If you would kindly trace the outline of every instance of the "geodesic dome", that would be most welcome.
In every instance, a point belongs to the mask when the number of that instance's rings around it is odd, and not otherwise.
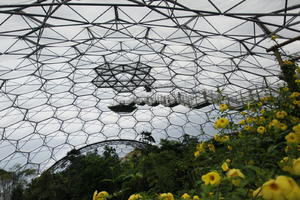
[[[0,129],[1,133],[0,150],[0,168],[9,168],[17,163],[43,171],[62,158],[71,150],[110,140],[142,140],[142,131],[151,132],[156,144],[161,138],[174,139],[181,139],[184,133],[202,138],[215,132],[211,125],[216,112],[213,103],[219,97],[216,91],[221,91],[238,104],[244,95],[250,95],[249,91],[271,87],[281,82],[278,77],[279,68],[274,56],[265,50],[278,42],[282,42],[300,35],[299,0],[234,0],[230,1],[212,0],[114,0],[0,0]],[[284,57],[299,54],[299,42],[295,42],[282,48],[281,52]]]

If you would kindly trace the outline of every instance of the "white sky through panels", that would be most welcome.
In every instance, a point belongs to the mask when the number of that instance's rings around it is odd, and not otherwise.
[[[277,77],[279,70],[274,57],[265,50],[276,43],[270,39],[272,35],[278,36],[278,43],[300,35],[300,5],[298,0],[234,0],[230,1],[212,0],[166,0],[162,1],[122,0],[74,0],[70,1],[54,0],[0,0],[0,130],[1,134],[0,147],[0,167],[8,168],[17,163],[26,164],[44,170],[65,155],[70,150],[105,140],[120,139],[140,140],[142,131],[151,131],[155,139],[165,138],[176,139],[181,138],[183,133],[197,135],[203,131],[211,132],[210,121],[215,112],[212,106],[201,109],[192,109],[183,105],[172,107],[160,105],[153,107],[145,105],[139,106],[132,113],[122,114],[113,112],[107,107],[129,99],[176,94],[194,94],[198,91],[216,91],[217,87],[226,93],[234,95],[256,87],[269,87],[280,82]],[[299,55],[299,41],[282,48],[283,55]],[[145,91],[146,86],[151,88],[150,92]]]

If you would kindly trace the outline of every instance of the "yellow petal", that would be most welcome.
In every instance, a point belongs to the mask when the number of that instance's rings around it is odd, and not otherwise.
[[[98,194],[97,190],[96,190],[93,195],[93,200],[96,200],[97,198],[97,192]]]

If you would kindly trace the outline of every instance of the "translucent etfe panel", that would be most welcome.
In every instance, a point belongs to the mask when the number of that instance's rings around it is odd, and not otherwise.
[[[283,9],[285,6],[285,2],[287,1],[279,1],[267,0],[263,1],[257,0],[253,0],[251,1],[246,1],[237,6],[230,11],[230,12],[234,13],[238,12],[247,13],[268,13],[273,12],[277,10]],[[293,1],[288,1],[289,3],[288,7],[289,6],[295,5],[297,0],[291,0]]]
[[[131,2],[126,0],[117,0],[113,1],[107,0],[76,0],[75,2],[84,4],[89,3],[94,3],[109,4],[130,4],[134,5],[135,4]]]
[[[34,2],[37,0],[0,0],[0,5],[7,5],[22,4],[29,4]]]

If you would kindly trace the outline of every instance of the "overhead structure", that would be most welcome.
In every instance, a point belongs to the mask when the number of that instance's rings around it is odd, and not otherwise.
[[[115,152],[121,160],[121,161],[125,161],[135,156],[138,156],[141,152],[138,150],[135,151],[135,149],[143,149],[147,147],[150,147],[151,145],[145,141],[127,140],[121,139],[118,139],[114,140],[107,140],[88,145],[78,149],[74,149],[68,152],[66,156],[62,158],[55,163],[49,168],[47,170],[53,173],[57,172],[62,171],[67,168],[70,164],[70,160],[75,157],[82,155],[85,155],[89,153],[103,153],[106,149],[107,147],[112,148],[116,150],[116,152]]]
[[[167,96],[171,99],[181,96],[197,95],[200,90],[220,91],[233,97],[261,88],[268,88],[281,83],[278,76],[280,70],[272,53],[265,50],[278,43],[300,36],[300,0],[233,0],[229,1],[219,0],[29,0],[0,0],[0,168],[8,169],[16,164],[26,167],[32,167],[43,171],[62,158],[71,150],[107,140],[125,139],[138,141],[142,137],[141,132],[145,131],[151,133],[157,143],[160,138],[181,139],[184,133],[204,138],[215,132],[211,125],[217,112],[214,105],[209,103],[199,107],[186,106],[178,102],[169,106],[156,102],[135,104],[136,108],[129,112],[115,112],[108,108],[137,99],[153,99],[160,96]],[[299,40],[280,48],[283,58],[287,59],[291,56],[299,57]]]

